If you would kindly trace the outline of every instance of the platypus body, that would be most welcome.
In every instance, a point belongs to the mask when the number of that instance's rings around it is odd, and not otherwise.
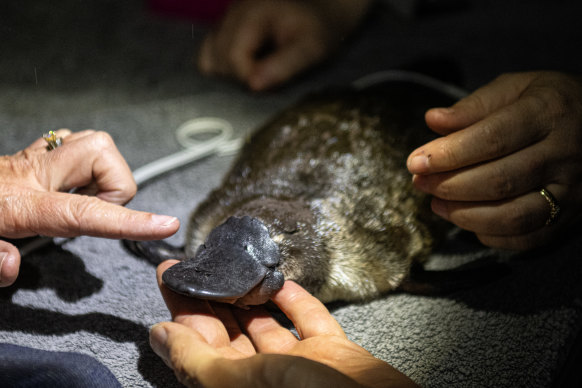
[[[443,222],[431,213],[427,196],[414,189],[405,164],[408,153],[433,137],[424,122],[424,112],[430,107],[451,104],[451,99],[427,88],[409,83],[391,83],[363,90],[341,89],[313,94],[278,115],[249,138],[220,187],[210,193],[191,215],[184,249],[175,249],[162,242],[136,242],[133,249],[150,258],[167,258],[181,256],[185,259],[163,273],[163,283],[176,292],[189,296],[237,304],[241,306],[262,304],[289,279],[295,280],[323,302],[365,300],[397,288],[406,278],[413,263],[424,260],[443,233]]]

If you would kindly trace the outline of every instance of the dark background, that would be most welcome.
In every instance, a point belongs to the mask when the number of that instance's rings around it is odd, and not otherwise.
[[[0,10],[0,154],[12,154],[50,129],[65,127],[77,130],[92,128],[109,131],[132,169],[179,150],[173,130],[191,117],[216,116],[232,121],[237,136],[250,132],[271,115],[310,91],[333,85],[344,85],[373,72],[389,69],[414,69],[473,90],[504,72],[546,69],[578,73],[582,66],[581,1],[420,1],[413,17],[400,15],[387,5],[377,5],[362,27],[332,59],[276,91],[256,94],[229,80],[201,77],[191,61],[210,24],[152,14],[144,1],[74,0],[2,0]],[[582,325],[582,261],[579,243],[573,239],[546,250],[525,254],[510,262],[510,277],[475,289],[439,299],[398,294],[360,305],[332,306],[334,314],[351,338],[426,386],[560,386],[579,378],[580,346],[578,334]],[[155,284],[153,267],[125,252],[117,241],[80,237],[61,246],[51,245],[24,258],[18,283],[0,292],[0,341],[52,350],[77,351],[92,355],[110,368],[125,387],[176,386],[175,378],[148,348],[147,327],[169,317]],[[129,207],[179,216],[185,226],[190,211],[219,181],[232,159],[228,157],[214,157],[161,178],[143,187]],[[479,246],[436,254],[433,261],[467,260],[496,254]],[[170,241],[181,243],[184,228]]]

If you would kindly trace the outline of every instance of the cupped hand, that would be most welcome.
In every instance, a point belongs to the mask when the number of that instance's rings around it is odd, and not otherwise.
[[[176,232],[180,224],[176,218],[131,210],[121,206],[133,198],[137,189],[131,171],[108,133],[89,130],[71,134],[70,130],[58,130],[55,135],[63,138],[63,145],[48,152],[46,143],[42,137],[25,149],[13,155],[0,157],[0,236],[8,238],[20,238],[38,235],[57,237],[71,237],[83,235],[111,238],[124,238],[136,240],[165,238]],[[7,286],[14,282],[18,274],[20,255],[17,248],[5,241],[0,240],[0,286]],[[75,194],[68,192],[76,188]]]
[[[554,72],[528,72],[503,75],[449,108],[430,109],[426,114],[426,121],[429,127],[443,136],[413,151],[408,160],[408,169],[413,175],[414,186],[433,195],[432,208],[434,212],[464,229],[473,231],[484,244],[494,247],[512,249],[528,249],[551,242],[581,216],[582,206],[582,78]],[[550,204],[540,193],[542,187],[550,191],[559,204],[560,212],[552,224],[546,225],[550,217]]]
[[[248,85],[252,90],[259,91],[277,86],[325,58],[340,45],[342,39],[353,30],[365,13],[370,1],[339,0],[335,2],[322,1],[270,0],[246,0],[234,2],[217,28],[206,36],[199,53],[198,65],[202,73],[233,77]]]
[[[158,266],[158,280],[162,294],[175,322],[166,322],[155,325],[150,331],[150,342],[154,350],[175,373],[178,379],[187,386],[222,387],[317,387],[326,386],[349,387],[416,387],[412,381],[388,364],[374,357],[363,348],[348,340],[344,332],[322,303],[294,282],[288,280],[272,300],[293,323],[301,339],[280,325],[262,306],[254,306],[247,311],[230,305],[198,300],[175,294],[161,283],[161,274],[176,261],[167,261]]]

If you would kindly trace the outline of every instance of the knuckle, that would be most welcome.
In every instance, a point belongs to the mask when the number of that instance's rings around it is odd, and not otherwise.
[[[117,191],[119,195],[121,202],[125,203],[133,199],[137,192],[137,185],[133,179],[129,179],[122,182],[118,183],[117,187]]]
[[[479,112],[482,112],[487,110],[488,105],[485,101],[481,96],[477,94],[473,94],[473,95],[468,96],[466,102],[472,110]]]
[[[114,147],[114,143],[113,139],[110,134],[104,131],[96,131],[90,135],[90,140],[94,148],[98,150],[108,149],[109,148]]]
[[[579,100],[566,88],[559,85],[555,86],[541,86],[525,97],[533,111],[538,112],[537,124],[549,130],[559,128],[563,125],[564,120],[568,120],[569,117],[576,117],[570,112],[580,111]]]
[[[179,381],[186,385],[190,385],[193,380],[192,376],[190,375],[191,371],[186,367],[187,363],[185,360],[186,357],[185,346],[179,345],[175,345],[171,347],[169,357],[169,362],[177,377]]]
[[[484,97],[479,93],[471,93],[454,104],[454,106],[461,111],[474,112],[482,112],[487,110],[488,104]]]
[[[490,187],[488,200],[495,200],[504,199],[510,197],[514,194],[516,187],[514,182],[510,178],[506,169],[502,167],[496,167],[494,171],[490,180],[490,184],[488,186]]]
[[[12,237],[12,233],[16,233],[21,227],[19,220],[23,219],[15,216],[14,209],[19,209],[19,213],[26,214],[25,212],[20,212],[21,206],[19,203],[19,197],[15,197],[9,195],[0,197],[0,235],[8,237]]]
[[[85,129],[81,131],[75,133],[77,136],[82,135],[82,136],[86,136],[94,134],[97,131],[93,129]]]
[[[91,212],[90,207],[88,202],[83,202],[77,201],[67,212],[63,211],[62,216],[66,217],[66,226],[69,232],[76,234],[81,234],[84,221],[88,217],[90,217]]]
[[[442,164],[448,166],[459,166],[458,153],[456,150],[454,145],[449,142],[441,142],[438,155],[430,154],[426,156],[430,159],[430,164],[435,164],[435,162],[440,161],[439,165]]]
[[[499,130],[499,123],[495,120],[489,120],[483,122],[481,128],[481,135],[483,139],[483,143],[485,144],[487,157],[495,158],[504,155],[508,153],[508,148],[511,143],[506,140],[505,132]]]

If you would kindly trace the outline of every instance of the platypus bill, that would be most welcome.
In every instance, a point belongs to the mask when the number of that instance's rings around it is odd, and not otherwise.
[[[427,196],[413,189],[410,176],[405,165],[406,157],[413,149],[434,137],[424,123],[424,113],[429,107],[450,105],[450,98],[425,87],[409,83],[392,82],[363,90],[342,89],[313,94],[281,113],[255,133],[246,144],[220,187],[213,191],[191,215],[185,248],[174,248],[163,242],[128,242],[129,248],[155,262],[170,258],[183,258],[163,274],[163,283],[176,292],[193,297],[232,303],[241,306],[265,303],[274,292],[281,288],[285,279],[295,280],[323,302],[365,300],[397,288],[406,278],[413,262],[423,262],[448,225],[431,213]]]

